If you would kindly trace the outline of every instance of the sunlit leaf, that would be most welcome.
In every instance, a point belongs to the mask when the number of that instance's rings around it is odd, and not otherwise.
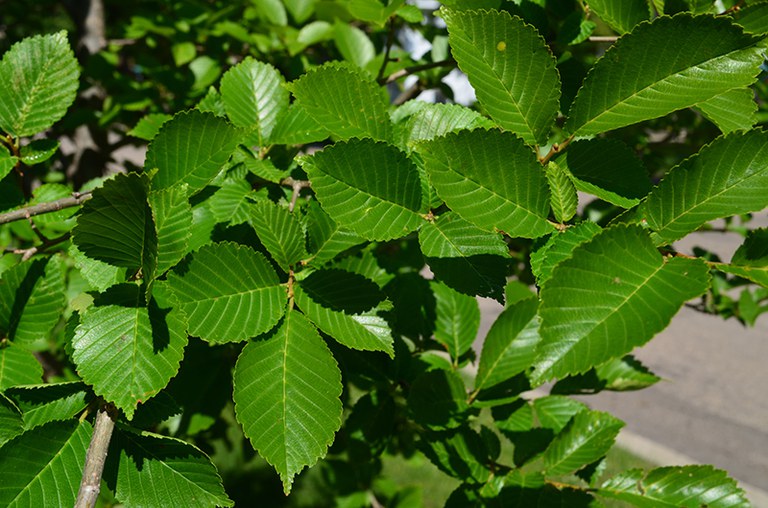
[[[327,346],[309,321],[297,311],[290,311],[277,329],[266,335],[248,343],[240,355],[234,373],[234,397],[237,419],[242,425],[245,434],[262,457],[275,467],[282,479],[285,494],[290,492],[294,476],[307,466],[311,466],[326,453],[341,423],[342,406],[339,397],[342,391],[341,376],[336,363]]]

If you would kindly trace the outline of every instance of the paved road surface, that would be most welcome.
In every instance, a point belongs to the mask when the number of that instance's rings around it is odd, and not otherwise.
[[[582,398],[594,408],[609,411],[625,421],[627,430],[703,463],[711,463],[730,472],[733,477],[768,492],[768,314],[761,316],[754,328],[745,328],[734,320],[726,321],[685,308],[673,320],[671,326],[635,352],[636,357],[664,380],[652,387],[638,392],[613,393],[608,392]],[[694,243],[718,252],[727,261],[740,242],[739,236],[707,234],[677,245],[681,252],[690,252]],[[501,307],[493,301],[483,300],[480,305],[483,312],[482,337]]]

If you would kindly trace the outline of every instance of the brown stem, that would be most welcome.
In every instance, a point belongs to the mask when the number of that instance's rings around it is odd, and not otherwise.
[[[381,84],[384,77],[384,74],[387,66],[390,61],[390,54],[392,46],[394,41],[396,24],[395,26],[395,19],[393,16],[389,21],[389,29],[386,44],[384,58],[381,66],[378,73],[377,77],[377,81]]]
[[[587,39],[591,42],[604,42],[611,43],[615,42],[618,38],[618,36],[591,36]]]
[[[392,105],[398,106],[403,104],[423,91],[424,89],[422,82],[418,80],[418,82],[408,89],[405,90],[396,97],[393,101]]]
[[[87,451],[81,484],[75,504],[75,508],[91,508],[95,506],[100,492],[101,479],[113,430],[115,425],[114,416],[115,411],[113,406],[105,404],[98,412],[95,421],[92,437]]]
[[[289,206],[289,211],[292,212],[294,211],[298,198],[301,190],[310,186],[310,182],[302,180],[295,180],[290,177],[284,179],[280,182],[282,185],[291,186],[293,190],[291,200]]]
[[[457,63],[451,58],[440,61],[408,67],[399,70],[386,77],[379,80],[379,84],[387,84],[395,81],[403,77],[425,70],[434,68],[454,66]]]
[[[77,206],[91,198],[91,191],[87,192],[75,192],[72,196],[49,202],[39,204],[0,214],[0,224],[4,224],[24,219],[28,219],[33,216],[58,211],[67,208]]]
[[[568,146],[572,140],[574,136],[571,136],[559,144],[554,142],[548,153],[544,156],[539,158],[539,160],[542,165],[546,165],[552,157],[564,150]]]

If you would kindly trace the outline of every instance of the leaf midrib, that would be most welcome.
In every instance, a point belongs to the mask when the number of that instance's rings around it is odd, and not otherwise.
[[[627,96],[619,99],[619,101],[609,107],[577,128],[572,134],[576,135],[587,126],[592,125],[606,115],[612,112],[616,108],[625,104],[642,93],[659,85],[666,83],[670,78],[674,78],[679,75],[699,68],[705,64],[710,64],[722,59],[728,59],[734,53],[748,50],[754,48],[756,44],[754,43],[745,47],[739,48],[717,57],[708,60],[704,60],[665,76]],[[726,90],[714,95],[710,99],[728,91]]]
[[[570,347],[563,353],[558,355],[556,361],[547,369],[548,373],[568,355],[572,352],[575,347],[591,336],[594,330],[621,311],[624,306],[628,304],[639,291],[647,285],[650,280],[663,270],[666,265],[663,261],[655,270],[632,291],[627,296],[620,304],[602,318],[594,322],[588,331],[583,334],[570,344],[562,343],[562,345]],[[546,346],[557,342],[563,342],[556,338],[556,340],[546,340]],[[564,266],[561,264],[553,271],[552,278],[553,278],[558,268]]]
[[[530,136],[531,139],[536,140],[536,136],[532,126],[529,122],[527,117],[521,108],[519,101],[516,101],[509,88],[507,87],[502,78],[493,68],[493,67],[480,58],[478,58],[480,63],[479,66],[484,66],[488,69],[488,73],[494,76],[510,100],[511,105],[513,105],[517,114],[521,117],[523,124],[527,127],[528,131],[526,134]],[[465,36],[466,32],[462,26],[461,33],[466,44],[475,47],[475,43]]]
[[[657,231],[659,234],[680,219],[680,218],[693,213],[699,208],[706,205],[711,201],[730,191],[734,188],[743,184],[753,178],[764,177],[768,166],[764,166],[761,170],[755,172],[739,180],[728,186],[724,186],[720,191],[709,195],[706,199],[699,201],[691,208],[685,209],[678,214],[673,216],[670,220],[666,221]],[[690,180],[689,180],[684,183],[690,183]],[[687,168],[678,168],[681,169],[685,170]],[[716,177],[720,175],[712,175]],[[661,200],[660,204],[664,202]]]

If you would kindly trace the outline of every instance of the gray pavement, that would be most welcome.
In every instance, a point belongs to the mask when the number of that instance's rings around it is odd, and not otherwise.
[[[619,443],[632,447],[634,452],[662,465],[672,465],[667,460],[677,456],[680,461],[712,464],[727,471],[736,479],[743,482],[755,507],[768,508],[768,369],[768,314],[760,316],[754,328],[745,328],[735,320],[726,320],[683,308],[673,320],[670,326],[644,346],[634,351],[635,356],[664,380],[651,387],[637,392],[607,392],[580,398],[594,408],[611,412],[626,422],[626,438]],[[696,234],[677,245],[681,252],[691,253],[693,244],[700,245],[718,252],[726,262],[742,240],[737,234]],[[491,300],[481,300],[483,319],[479,337],[484,336],[501,307]]]

